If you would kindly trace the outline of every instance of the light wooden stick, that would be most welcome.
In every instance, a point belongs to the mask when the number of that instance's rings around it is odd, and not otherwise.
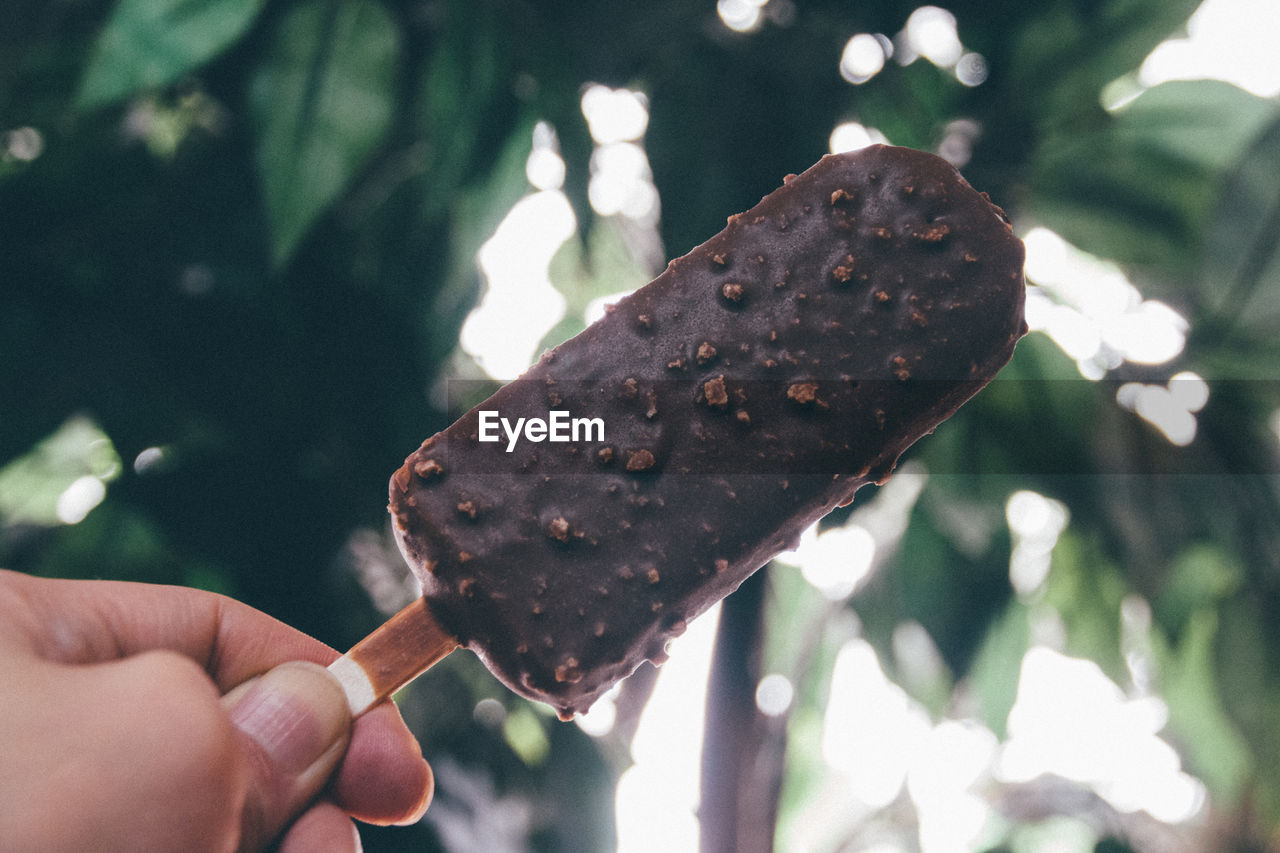
[[[327,668],[341,683],[353,717],[358,716],[408,683],[458,647],[459,643],[440,626],[428,608],[424,599],[418,598],[389,619]]]

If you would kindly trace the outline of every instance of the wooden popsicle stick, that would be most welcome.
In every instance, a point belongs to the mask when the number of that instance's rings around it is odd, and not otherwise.
[[[397,613],[350,649],[347,653],[329,665],[328,669],[341,683],[353,717],[358,716],[408,683],[458,647],[459,643],[440,626],[422,598],[418,598]]]

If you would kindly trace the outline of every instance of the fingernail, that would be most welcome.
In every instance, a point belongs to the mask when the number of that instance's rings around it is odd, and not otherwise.
[[[346,732],[351,722],[345,697],[338,682],[322,666],[304,662],[289,662],[270,670],[253,683],[231,708],[230,717],[233,723],[261,746],[280,772],[292,775],[301,774],[323,756]]]

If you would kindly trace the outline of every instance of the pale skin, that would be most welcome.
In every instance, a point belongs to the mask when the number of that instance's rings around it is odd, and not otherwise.
[[[96,581],[45,580],[0,570],[0,847],[44,851],[261,851],[344,853],[361,849],[353,819],[379,824],[411,823],[425,812],[434,788],[431,771],[394,705],[386,701],[352,722],[339,687],[322,668],[338,656],[334,650],[242,603],[212,593],[176,587]]]

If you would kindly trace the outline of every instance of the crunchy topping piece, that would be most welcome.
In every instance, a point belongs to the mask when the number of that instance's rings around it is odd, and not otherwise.
[[[817,398],[817,383],[813,382],[804,382],[790,385],[787,390],[787,398],[803,405],[813,403]]]
[[[703,392],[707,405],[716,408],[726,408],[728,401],[728,397],[723,375],[707,381],[703,384]]]
[[[644,471],[650,469],[656,464],[656,460],[652,453],[646,449],[641,449],[633,451],[629,451],[627,461],[625,467],[627,471],[633,472]]]
[[[901,355],[895,357],[890,361],[893,366],[892,371],[896,378],[901,381],[905,381],[910,378],[910,370],[907,364],[907,360]]]
[[[833,268],[831,275],[834,280],[839,283],[847,283],[852,276],[855,262],[855,258],[851,254],[847,254],[842,263]]]
[[[413,469],[415,474],[422,480],[429,480],[443,476],[445,469],[437,460],[432,459],[421,460],[414,464]]]
[[[550,536],[555,539],[562,542],[567,542],[570,537],[570,524],[564,517],[557,517],[548,524],[547,530]]]
[[[944,223],[934,223],[912,232],[912,236],[916,241],[926,243],[940,243],[950,232],[949,227]]]
[[[573,657],[568,657],[561,665],[556,668],[554,675],[556,681],[562,683],[573,684],[579,682],[582,678],[582,674],[578,660]]]

